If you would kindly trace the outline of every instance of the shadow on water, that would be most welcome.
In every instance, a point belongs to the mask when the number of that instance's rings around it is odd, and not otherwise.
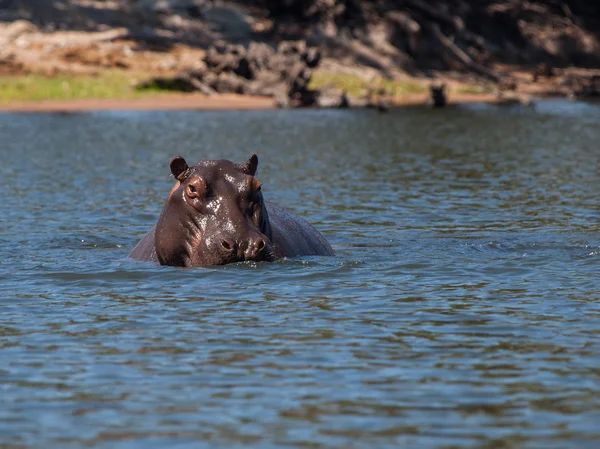
[[[423,109],[398,110],[382,115],[372,111],[110,112],[70,115],[0,114],[1,166],[0,259],[0,375],[3,387],[0,431],[3,443],[24,447],[119,446],[130,447],[222,445],[349,447],[405,445],[423,447],[592,447],[600,437],[599,305],[596,284],[600,250],[598,234],[598,105],[543,101],[534,108],[460,107],[450,113]],[[316,225],[334,245],[336,256],[183,270],[127,260],[127,253],[156,220],[171,184],[167,160],[176,153],[192,159],[225,158],[243,162],[255,151],[260,155],[259,175],[266,198],[288,206]]]

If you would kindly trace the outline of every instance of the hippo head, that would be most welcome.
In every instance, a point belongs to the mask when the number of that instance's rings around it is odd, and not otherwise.
[[[171,173],[178,181],[173,187],[166,201],[156,226],[155,237],[156,254],[160,263],[164,265],[185,266],[201,266],[218,265],[249,260],[258,261],[273,261],[274,257],[270,224],[261,191],[261,183],[254,177],[258,163],[258,156],[254,155],[244,164],[235,164],[226,160],[216,160],[202,161],[190,168],[183,157],[174,157],[170,162]]]

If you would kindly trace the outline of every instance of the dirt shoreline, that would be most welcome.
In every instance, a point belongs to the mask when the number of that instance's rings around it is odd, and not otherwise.
[[[213,97],[209,97],[198,94],[164,94],[150,97],[127,99],[83,99],[61,100],[22,101],[0,104],[0,112],[75,112],[117,110],[250,110],[271,109],[275,107],[271,98],[228,95],[221,95]]]
[[[210,97],[199,94],[164,94],[156,96],[130,99],[83,99],[61,100],[22,101],[0,104],[0,112],[48,113],[123,110],[141,111],[164,110],[258,110],[275,109],[276,105],[271,98],[236,95],[219,95]],[[449,94],[448,105],[457,104],[486,103],[490,104],[509,103],[518,103],[516,99],[501,98],[493,94]],[[410,107],[427,105],[428,96],[423,94],[414,94],[391,100],[387,103],[389,107]]]

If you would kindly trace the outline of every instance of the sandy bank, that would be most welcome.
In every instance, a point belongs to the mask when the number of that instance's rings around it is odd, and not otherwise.
[[[133,99],[85,99],[63,100],[24,101],[0,104],[0,111],[9,112],[75,112],[113,110],[253,110],[274,108],[274,103],[270,98],[227,95],[221,95],[213,97],[209,97],[197,94],[165,94],[156,96]]]
[[[23,101],[0,104],[0,111],[5,112],[55,113],[60,112],[74,112],[120,110],[138,110],[142,111],[163,110],[255,110],[274,109],[275,105],[272,99],[263,97],[258,97],[231,95],[221,95],[210,97],[198,94],[165,94],[156,96],[133,99],[85,99],[63,100]],[[507,100],[501,100],[494,94],[450,94],[449,99],[449,104],[481,103],[498,103]],[[414,94],[401,97],[389,101],[388,106],[393,107],[402,107],[426,105],[427,96],[422,94]]]

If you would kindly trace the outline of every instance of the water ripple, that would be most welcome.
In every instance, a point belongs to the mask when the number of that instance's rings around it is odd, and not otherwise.
[[[384,114],[362,111],[155,112],[0,116],[1,149],[0,262],[0,433],[5,447],[297,447],[596,447],[600,437],[600,303],[597,291],[598,253],[598,106],[544,101],[530,109],[478,106],[446,111],[411,109]],[[246,159],[253,152],[260,152],[259,176],[269,199],[289,206],[320,228],[338,253],[332,258],[312,257],[184,270],[127,260],[127,254],[160,213],[162,199],[171,186],[167,164],[170,157]]]

